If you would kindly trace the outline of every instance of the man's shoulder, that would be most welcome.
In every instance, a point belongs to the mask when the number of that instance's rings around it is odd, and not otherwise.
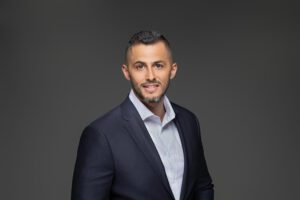
[[[121,106],[119,105],[101,115],[92,121],[90,123],[88,126],[95,127],[104,124],[108,124],[114,121],[118,121],[121,117]]]
[[[118,105],[105,113],[101,115],[97,118],[92,121],[88,124],[88,127],[97,128],[95,129],[103,128],[107,129],[108,128],[112,128],[115,126],[119,126],[125,116],[124,115],[124,111],[125,113],[127,109],[131,109],[130,101],[127,97],[123,102]]]
[[[194,117],[196,117],[196,115],[190,110],[184,107],[173,102],[171,102],[171,104],[173,108],[175,113],[178,114],[188,115]]]
[[[121,104],[120,104],[103,114],[98,117],[89,123],[87,126],[92,128],[97,129],[109,128],[112,126],[114,126],[120,123],[120,121],[122,118]]]

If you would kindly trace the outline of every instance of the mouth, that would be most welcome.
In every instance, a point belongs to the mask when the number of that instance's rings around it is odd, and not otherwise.
[[[143,84],[142,86],[146,92],[151,93],[153,93],[158,89],[159,85],[158,83],[146,83],[148,84]]]

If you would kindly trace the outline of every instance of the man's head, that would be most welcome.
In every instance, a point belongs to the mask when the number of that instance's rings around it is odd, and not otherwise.
[[[133,90],[140,100],[147,104],[156,103],[160,102],[162,97],[166,92],[168,88],[169,84],[169,80],[174,78],[176,74],[177,68],[177,64],[173,62],[172,55],[169,43],[165,37],[161,34],[157,32],[153,31],[140,31],[132,36],[126,49],[125,62],[122,66],[122,70],[126,79],[130,81],[132,85]]]
[[[131,49],[134,45],[139,44],[150,45],[159,42],[163,42],[166,46],[170,54],[172,60],[172,54],[169,41],[160,33],[156,31],[140,31],[132,35],[132,36],[129,41],[125,50],[125,63],[127,63],[128,59],[128,54],[130,53]]]

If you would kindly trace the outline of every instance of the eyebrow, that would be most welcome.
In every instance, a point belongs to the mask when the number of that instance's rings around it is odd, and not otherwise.
[[[164,61],[160,60],[153,62],[153,64],[158,63],[166,63]]]
[[[165,65],[165,62],[161,60],[157,60],[159,61],[155,61],[151,63],[152,65],[158,63],[164,63]],[[133,65],[138,64],[147,64],[145,62],[141,61],[137,61],[133,63]]]
[[[146,63],[141,61],[137,61],[133,63],[133,65],[138,64],[144,64]]]

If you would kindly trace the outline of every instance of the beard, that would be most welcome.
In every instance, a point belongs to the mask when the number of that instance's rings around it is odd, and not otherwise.
[[[134,83],[131,78],[131,80],[130,82],[133,90],[136,95],[142,102],[147,104],[152,103],[159,103],[162,99],[166,93],[168,89],[170,80],[166,83],[166,87],[164,88],[162,92],[159,96],[151,97],[145,97],[142,93],[141,89],[139,88],[141,87],[145,84],[159,84],[161,87],[161,83],[160,82],[156,80],[150,81],[148,81],[144,83],[139,87],[138,84]]]

